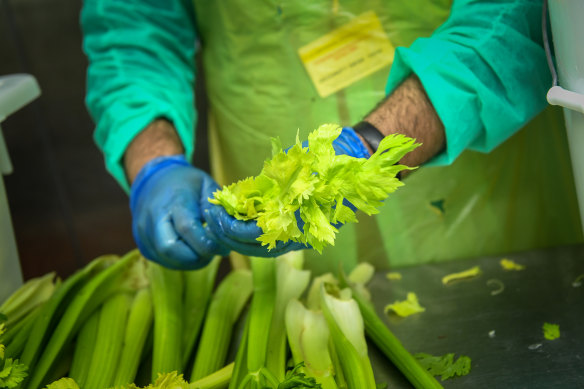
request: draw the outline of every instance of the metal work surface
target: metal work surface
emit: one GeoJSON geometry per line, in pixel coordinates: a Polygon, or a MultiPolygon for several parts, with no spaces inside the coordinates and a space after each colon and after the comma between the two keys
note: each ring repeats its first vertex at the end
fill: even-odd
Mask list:
{"type": "MultiPolygon", "coordinates": [[[[503,256],[476,259],[396,269],[403,275],[400,281],[390,281],[380,271],[368,286],[378,314],[385,319],[389,327],[411,353],[423,352],[435,355],[455,353],[455,358],[464,354],[472,358],[472,370],[467,376],[454,378],[441,382],[445,388],[584,388],[584,279],[579,287],[574,280],[584,273],[584,245],[575,246],[513,254],[504,257],[526,266],[523,271],[505,271],[498,262],[503,256]],[[415,292],[426,311],[404,318],[384,314],[384,305],[406,298],[407,292],[415,292]],[[469,269],[477,264],[483,273],[471,279],[456,281],[445,286],[440,282],[444,275],[469,269]],[[545,322],[559,324],[561,337],[551,341],[544,338],[542,327],[545,322]],[[487,282],[492,279],[500,280],[505,290],[495,295],[490,294],[499,287],[487,282]]],[[[410,388],[409,384],[380,352],[370,345],[377,382],[387,382],[390,388],[410,388]]]]}

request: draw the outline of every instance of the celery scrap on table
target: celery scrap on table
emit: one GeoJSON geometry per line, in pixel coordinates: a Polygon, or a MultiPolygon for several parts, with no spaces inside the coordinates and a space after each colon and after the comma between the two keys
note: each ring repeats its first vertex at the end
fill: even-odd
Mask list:
{"type": "Polygon", "coordinates": [[[579,287],[581,286],[584,279],[584,274],[580,274],[573,282],[572,285],[574,287],[579,287]]]}
{"type": "Polygon", "coordinates": [[[399,316],[406,317],[418,313],[424,312],[425,308],[420,305],[416,294],[410,291],[407,295],[407,299],[402,301],[397,301],[393,303],[386,306],[384,311],[387,313],[392,311],[399,316]]]}
{"type": "Polygon", "coordinates": [[[386,278],[391,281],[397,281],[402,279],[402,274],[398,272],[389,272],[386,274],[386,278]]]}
{"type": "Polygon", "coordinates": [[[414,356],[423,367],[428,370],[429,373],[433,375],[440,376],[442,381],[457,376],[463,376],[469,373],[471,369],[471,359],[467,356],[462,355],[454,362],[454,353],[449,353],[442,356],[435,356],[424,353],[416,353],[414,356]]]}
{"type": "Polygon", "coordinates": [[[489,293],[493,296],[497,295],[503,292],[505,288],[504,283],[501,281],[497,279],[491,279],[487,280],[486,285],[490,287],[494,287],[494,289],[489,293]]]}
{"type": "Polygon", "coordinates": [[[454,281],[471,278],[475,277],[481,274],[481,271],[479,266],[475,266],[467,270],[447,275],[442,278],[442,285],[446,285],[454,281]]]}
{"type": "Polygon", "coordinates": [[[560,329],[558,324],[553,324],[545,322],[542,328],[545,339],[550,340],[554,340],[560,337],[560,329]]]}
{"type": "Polygon", "coordinates": [[[294,241],[310,245],[319,252],[326,246],[333,245],[338,230],[334,225],[357,221],[355,211],[346,205],[347,201],[368,215],[376,214],[383,201],[403,184],[396,176],[400,171],[414,168],[396,164],[404,155],[420,145],[415,140],[399,134],[387,136],[381,142],[376,152],[368,159],[336,154],[332,144],[341,132],[341,127],[335,124],[324,124],[308,135],[308,147],[304,147],[298,138],[293,146],[284,151],[279,139],[272,139],[272,158],[265,161],[259,175],[241,180],[214,193],[211,203],[222,205],[229,214],[240,220],[255,220],[264,233],[257,239],[270,249],[275,247],[276,241],[294,241]],[[297,216],[305,224],[299,229],[297,216]]]}
{"type": "Polygon", "coordinates": [[[504,258],[500,260],[500,264],[503,269],[509,271],[520,271],[525,269],[526,267],[527,266],[523,265],[517,263],[512,260],[505,258],[504,258]]]}

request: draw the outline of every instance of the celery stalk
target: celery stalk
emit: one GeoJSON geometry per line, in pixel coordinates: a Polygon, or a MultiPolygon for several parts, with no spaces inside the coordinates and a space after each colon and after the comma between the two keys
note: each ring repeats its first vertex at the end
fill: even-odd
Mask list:
{"type": "Polygon", "coordinates": [[[102,389],[112,386],[120,358],[121,354],[128,315],[132,301],[132,296],[125,292],[114,295],[103,303],[99,317],[99,323],[95,342],[96,346],[93,352],[91,363],[84,389],[102,389]]]}
{"type": "Polygon", "coordinates": [[[45,382],[46,376],[66,345],[70,342],[80,326],[97,307],[114,292],[119,288],[123,276],[140,257],[138,250],[133,250],[108,268],[98,274],[82,287],[66,310],[43,350],[36,367],[31,369],[31,375],[27,387],[36,388],[41,387],[45,382]]]}
{"type": "Polygon", "coordinates": [[[321,307],[330,331],[334,346],[337,352],[349,388],[375,388],[376,384],[374,378],[371,363],[369,359],[365,337],[363,320],[360,313],[358,304],[351,298],[349,289],[339,291],[337,287],[324,283],[321,287],[321,307]]]}
{"type": "Polygon", "coordinates": [[[133,300],[129,315],[125,332],[122,352],[113,383],[116,386],[126,385],[132,383],[136,376],[142,355],[153,321],[153,308],[151,292],[149,288],[144,288],[139,290],[133,300]]]}
{"type": "Polygon", "coordinates": [[[74,348],[74,344],[69,342],[65,347],[60,357],[55,363],[46,378],[47,382],[52,382],[57,380],[67,375],[67,373],[70,369],[72,364],[74,348]]]}
{"type": "Polygon", "coordinates": [[[6,345],[5,353],[5,357],[8,358],[18,359],[23,351],[28,340],[31,334],[31,332],[40,313],[41,306],[34,307],[27,315],[20,320],[18,324],[22,324],[18,331],[14,333],[7,332],[2,338],[2,342],[6,345]]]}
{"type": "Polygon", "coordinates": [[[200,270],[184,272],[185,285],[184,306],[184,319],[183,342],[184,346],[183,359],[183,365],[185,368],[194,347],[202,326],[212,293],[218,268],[221,261],[221,257],[216,257],[207,266],[200,270]]]}
{"type": "Polygon", "coordinates": [[[29,280],[8,297],[0,306],[0,313],[8,317],[5,323],[7,328],[11,328],[36,307],[49,299],[52,295],[58,285],[58,281],[54,281],[56,274],[54,271],[45,275],[29,280]]]}
{"type": "Polygon", "coordinates": [[[309,289],[306,301],[306,307],[311,310],[320,310],[320,298],[321,300],[320,291],[321,287],[323,283],[338,284],[338,280],[334,277],[332,273],[326,273],[314,278],[309,289]]]}
{"type": "MultiPolygon", "coordinates": [[[[21,331],[27,324],[31,320],[32,316],[29,314],[13,326],[8,328],[4,324],[0,318],[0,325],[4,325],[4,332],[0,338],[0,341],[5,344],[10,343],[21,331]]],[[[38,307],[35,309],[39,309],[42,307],[38,307]]],[[[34,310],[30,312],[33,313],[34,310]]]]}
{"type": "Polygon", "coordinates": [[[357,302],[365,323],[365,330],[367,335],[405,376],[414,387],[419,388],[442,388],[441,384],[421,366],[416,360],[405,348],[378,316],[369,302],[360,294],[356,288],[348,282],[342,271],[340,276],[342,284],[350,287],[353,293],[353,299],[357,302]]]}
{"type": "Polygon", "coordinates": [[[247,350],[249,330],[249,315],[245,320],[244,328],[235,359],[233,372],[232,373],[232,377],[229,383],[228,389],[239,389],[240,385],[243,380],[247,375],[247,350]]]}
{"type": "Polygon", "coordinates": [[[286,328],[285,324],[286,308],[288,304],[291,300],[299,298],[307,287],[310,280],[310,271],[306,270],[302,270],[303,260],[303,251],[294,251],[285,255],[278,257],[276,267],[276,299],[272,317],[270,330],[266,353],[267,353],[266,368],[280,381],[284,380],[285,376],[286,360],[286,328]]]}
{"type": "Polygon", "coordinates": [[[91,315],[81,328],[77,337],[72,364],[69,375],[73,379],[84,388],[91,364],[92,355],[96,347],[96,340],[99,323],[99,319],[101,308],[99,308],[91,315]]]}
{"type": "Polygon", "coordinates": [[[148,268],[150,276],[154,311],[154,329],[153,352],[152,381],[156,379],[158,375],[175,371],[182,372],[182,334],[183,312],[183,277],[180,271],[168,269],[151,261],[148,268]]]}
{"type": "Polygon", "coordinates": [[[224,278],[213,295],[205,320],[190,379],[194,381],[202,378],[214,372],[223,367],[231,339],[234,324],[240,315],[252,292],[252,276],[250,270],[234,270],[224,278]]]}
{"type": "Polygon", "coordinates": [[[28,339],[21,357],[21,362],[29,367],[30,371],[36,370],[37,361],[40,355],[46,347],[50,337],[64,312],[78,293],[87,282],[91,278],[102,271],[119,258],[116,256],[110,255],[96,258],[82,269],[74,274],[63,282],[47,302],[42,306],[41,311],[28,339]]]}
{"type": "Polygon", "coordinates": [[[234,363],[230,363],[221,369],[207,376],[196,381],[190,383],[188,386],[189,389],[222,389],[227,387],[232,377],[233,372],[234,368],[234,363]]]}
{"type": "Polygon", "coordinates": [[[333,365],[333,370],[335,373],[335,381],[339,389],[349,389],[344,375],[339,357],[334,345],[332,338],[329,338],[329,342],[328,347],[331,357],[333,365]]]}
{"type": "Polygon", "coordinates": [[[337,389],[337,385],[334,379],[334,372],[333,363],[328,348],[329,339],[330,333],[325,319],[322,312],[308,310],[296,299],[292,299],[287,305],[285,314],[286,328],[291,351],[295,365],[304,362],[305,367],[300,370],[309,376],[314,377],[323,389],[337,389]]]}
{"type": "MultiPolygon", "coordinates": [[[[249,316],[249,334],[247,362],[249,373],[257,372],[264,366],[266,359],[266,354],[272,317],[276,300],[276,279],[275,275],[276,267],[276,259],[272,258],[266,258],[250,257],[253,276],[253,296],[249,316]]],[[[260,381],[264,379],[257,376],[260,381]]]]}

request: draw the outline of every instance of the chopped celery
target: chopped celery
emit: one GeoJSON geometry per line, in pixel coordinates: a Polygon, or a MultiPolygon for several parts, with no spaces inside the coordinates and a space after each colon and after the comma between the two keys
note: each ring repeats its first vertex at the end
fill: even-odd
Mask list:
{"type": "Polygon", "coordinates": [[[435,356],[423,353],[418,353],[413,356],[418,359],[419,363],[433,375],[440,375],[442,381],[457,376],[463,376],[469,373],[471,369],[471,359],[467,356],[462,355],[454,362],[454,353],[449,353],[442,356],[435,356]]]}
{"type": "Polygon", "coordinates": [[[481,272],[480,268],[479,266],[475,266],[471,268],[461,272],[453,273],[447,275],[442,278],[442,282],[445,286],[446,285],[454,281],[471,278],[478,276],[481,272]]]}
{"type": "Polygon", "coordinates": [[[406,317],[418,313],[425,312],[425,308],[420,305],[416,294],[410,291],[407,295],[407,299],[402,301],[395,301],[394,303],[387,305],[384,309],[386,313],[392,311],[399,316],[406,317]]]}
{"type": "Polygon", "coordinates": [[[550,340],[554,340],[560,337],[560,329],[558,324],[553,324],[545,322],[542,327],[545,339],[550,340]]]}

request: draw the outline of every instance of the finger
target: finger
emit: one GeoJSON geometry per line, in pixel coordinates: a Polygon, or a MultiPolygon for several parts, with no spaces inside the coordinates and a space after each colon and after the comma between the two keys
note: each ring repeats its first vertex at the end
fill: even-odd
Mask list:
{"type": "Polygon", "coordinates": [[[154,261],[157,259],[156,251],[151,238],[153,236],[152,232],[154,231],[153,225],[150,218],[144,217],[144,213],[142,212],[138,214],[135,214],[132,220],[132,233],[136,244],[141,254],[147,259],[154,261]],[[141,218],[137,215],[143,216],[141,218]]]}
{"type": "Polygon", "coordinates": [[[222,206],[213,205],[205,210],[204,217],[207,222],[216,235],[222,235],[239,242],[246,243],[256,243],[259,236],[264,233],[255,221],[248,221],[238,220],[228,214],[222,206]]]}
{"type": "Polygon", "coordinates": [[[156,258],[153,260],[167,267],[177,269],[195,269],[203,267],[212,259],[212,256],[201,255],[197,252],[185,241],[180,238],[176,232],[170,215],[168,215],[156,224],[155,231],[153,235],[153,246],[156,258]]]}
{"type": "Polygon", "coordinates": [[[225,247],[210,234],[202,225],[203,219],[196,200],[191,196],[186,196],[181,201],[177,201],[171,209],[173,225],[177,235],[183,240],[199,255],[205,257],[212,257],[216,255],[227,255],[230,250],[225,247]]]}
{"type": "MultiPolygon", "coordinates": [[[[223,233],[220,227],[216,226],[213,227],[213,224],[219,224],[216,219],[205,215],[205,219],[209,221],[209,225],[216,235],[218,240],[222,241],[224,245],[228,246],[232,250],[248,256],[269,257],[276,257],[292,250],[296,250],[308,248],[307,246],[301,243],[289,241],[285,242],[281,241],[277,241],[275,247],[268,249],[267,245],[262,245],[262,243],[256,239],[251,242],[243,242],[231,238],[223,233]]],[[[210,210],[205,210],[203,214],[211,212],[210,210]]]]}
{"type": "Polygon", "coordinates": [[[200,210],[204,210],[210,207],[214,206],[214,204],[210,203],[209,200],[214,198],[214,193],[220,189],[219,185],[209,176],[205,176],[203,180],[201,191],[200,202],[200,210]]]}

